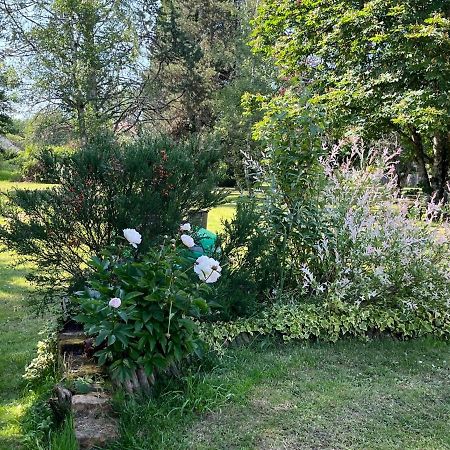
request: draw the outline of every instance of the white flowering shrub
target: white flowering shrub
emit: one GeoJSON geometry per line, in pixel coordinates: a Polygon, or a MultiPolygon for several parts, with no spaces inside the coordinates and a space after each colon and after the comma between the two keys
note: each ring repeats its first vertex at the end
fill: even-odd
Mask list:
{"type": "Polygon", "coordinates": [[[424,309],[429,311],[448,309],[450,294],[449,226],[447,222],[441,219],[441,205],[431,199],[426,210],[421,201],[402,198],[399,194],[396,183],[393,157],[374,154],[366,155],[356,150],[353,156],[343,164],[338,164],[335,153],[322,162],[328,181],[323,192],[325,203],[323,210],[323,220],[327,224],[326,231],[316,242],[314,249],[300,268],[301,273],[300,282],[303,294],[324,301],[337,304],[342,302],[361,307],[372,305],[404,310],[424,309]]]}

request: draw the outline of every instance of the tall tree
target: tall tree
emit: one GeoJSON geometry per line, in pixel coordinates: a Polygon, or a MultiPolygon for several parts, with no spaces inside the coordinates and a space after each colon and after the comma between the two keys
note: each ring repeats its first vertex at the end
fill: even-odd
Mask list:
{"type": "Polygon", "coordinates": [[[261,56],[253,54],[248,44],[251,30],[250,21],[255,16],[258,0],[222,0],[218,1],[202,0],[163,0],[158,18],[154,43],[152,47],[152,70],[156,75],[157,82],[149,86],[147,93],[149,101],[153,106],[150,110],[158,130],[164,129],[176,137],[181,137],[191,133],[211,133],[224,150],[224,161],[229,183],[237,180],[241,187],[249,186],[250,173],[244,161],[258,154],[258,144],[251,137],[251,129],[256,117],[244,117],[240,98],[247,92],[272,92],[273,65],[267,65],[261,56]]]}
{"type": "Polygon", "coordinates": [[[450,8],[448,0],[297,0],[264,0],[255,23],[254,47],[274,59],[289,81],[292,90],[307,85],[313,94],[312,102],[321,104],[327,110],[332,129],[340,134],[352,127],[362,135],[377,139],[382,133],[396,131],[413,150],[425,190],[436,190],[441,198],[445,195],[450,159],[450,98],[448,94],[450,87],[450,8]]]}
{"type": "Polygon", "coordinates": [[[141,113],[140,95],[142,87],[143,40],[149,38],[157,2],[132,0],[128,1],[106,0],[32,0],[25,2],[10,0],[1,0],[0,5],[10,25],[15,42],[16,56],[21,56],[27,64],[27,75],[32,82],[32,93],[44,108],[60,110],[75,123],[79,136],[85,140],[99,129],[107,127],[116,130],[130,127],[137,121],[141,113]]]}
{"type": "Polygon", "coordinates": [[[158,18],[154,43],[152,50],[153,58],[152,72],[158,74],[158,82],[149,86],[148,97],[155,106],[152,110],[159,109],[161,121],[166,123],[170,132],[178,136],[211,128],[215,118],[213,103],[215,93],[225,85],[233,77],[236,63],[236,38],[238,31],[238,2],[231,0],[162,0],[158,18]]]}
{"type": "Polygon", "coordinates": [[[10,103],[9,99],[7,95],[7,86],[8,86],[6,74],[2,72],[2,68],[0,63],[0,135],[5,134],[11,131],[13,127],[13,123],[10,114],[10,103]]]}
{"type": "Polygon", "coordinates": [[[258,0],[243,0],[239,5],[237,16],[238,20],[234,44],[234,57],[233,76],[214,94],[213,111],[215,120],[214,127],[214,134],[226,150],[225,159],[230,177],[236,181],[239,187],[251,190],[254,181],[260,169],[259,162],[262,156],[263,144],[253,138],[253,125],[262,119],[262,114],[255,111],[248,115],[243,105],[243,97],[252,94],[259,94],[270,95],[277,91],[276,72],[273,64],[267,64],[263,57],[252,52],[249,43],[251,32],[251,20],[255,18],[258,0]]]}

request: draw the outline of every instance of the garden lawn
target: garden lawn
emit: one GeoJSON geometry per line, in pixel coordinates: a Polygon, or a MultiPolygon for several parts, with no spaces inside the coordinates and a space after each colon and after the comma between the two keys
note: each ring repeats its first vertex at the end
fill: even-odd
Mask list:
{"type": "Polygon", "coordinates": [[[39,334],[44,325],[45,321],[34,316],[27,307],[27,295],[30,289],[24,277],[26,271],[26,267],[16,268],[10,267],[15,257],[10,253],[0,253],[0,389],[0,449],[11,449],[18,448],[18,441],[20,433],[18,421],[24,412],[24,409],[31,399],[31,394],[27,394],[25,381],[21,378],[25,367],[34,356],[36,345],[39,339],[44,339],[39,334]]]}
{"type": "Polygon", "coordinates": [[[366,343],[358,341],[341,341],[336,344],[320,343],[273,343],[269,341],[255,342],[250,347],[229,350],[222,361],[186,377],[183,383],[170,382],[157,398],[144,403],[120,402],[123,439],[110,448],[115,450],[138,449],[246,450],[345,449],[404,449],[431,450],[450,449],[450,349],[447,343],[428,340],[403,342],[385,339],[366,343]]]}
{"type": "Polygon", "coordinates": [[[236,202],[240,195],[237,190],[227,190],[227,196],[224,204],[210,210],[208,214],[208,218],[207,229],[215,233],[219,233],[223,231],[223,221],[230,220],[234,217],[236,209],[236,202]]]}
{"type": "Polygon", "coordinates": [[[211,210],[208,215],[208,222],[207,229],[215,233],[220,233],[223,229],[223,221],[227,220],[231,220],[234,216],[236,207],[235,202],[231,202],[222,205],[211,210]]]}
{"type": "MultiPolygon", "coordinates": [[[[11,450],[19,447],[20,432],[19,420],[32,398],[32,394],[27,392],[26,384],[22,378],[25,367],[34,356],[36,345],[39,339],[43,339],[39,333],[44,328],[45,320],[36,318],[27,307],[27,299],[31,289],[24,277],[27,271],[27,267],[11,267],[17,258],[10,252],[0,254],[0,450],[11,450]]],[[[14,186],[20,186],[28,188],[35,188],[41,185],[29,183],[11,183],[5,175],[0,182],[0,190],[10,189],[14,186]]]]}

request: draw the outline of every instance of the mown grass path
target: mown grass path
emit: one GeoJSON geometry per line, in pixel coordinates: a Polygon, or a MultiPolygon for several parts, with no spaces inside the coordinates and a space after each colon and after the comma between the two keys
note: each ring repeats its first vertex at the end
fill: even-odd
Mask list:
{"type": "Polygon", "coordinates": [[[25,279],[26,267],[13,268],[12,263],[15,258],[11,253],[0,253],[0,260],[0,394],[0,449],[12,449],[19,448],[20,432],[19,421],[32,395],[27,392],[26,384],[22,377],[25,367],[33,357],[37,342],[41,337],[39,333],[45,324],[45,319],[35,317],[28,307],[27,303],[30,287],[25,279]]]}

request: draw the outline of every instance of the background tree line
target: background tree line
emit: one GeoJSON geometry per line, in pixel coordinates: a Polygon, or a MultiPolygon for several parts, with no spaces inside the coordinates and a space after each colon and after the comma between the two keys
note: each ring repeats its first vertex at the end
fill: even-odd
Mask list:
{"type": "Polygon", "coordinates": [[[0,0],[0,10],[6,26],[7,60],[21,77],[20,95],[22,103],[33,112],[22,131],[28,136],[28,142],[42,146],[86,143],[101,132],[113,133],[120,138],[134,136],[147,132],[167,134],[176,139],[183,139],[192,134],[212,135],[224,150],[227,171],[244,182],[242,151],[253,152],[258,145],[251,138],[251,120],[242,118],[241,95],[246,92],[271,91],[274,71],[265,64],[260,56],[255,56],[248,45],[251,19],[256,15],[256,0],[239,1],[169,0],[158,2],[135,0],[88,0],[80,2],[69,0],[35,0],[24,2],[16,0],[0,0]]]}

